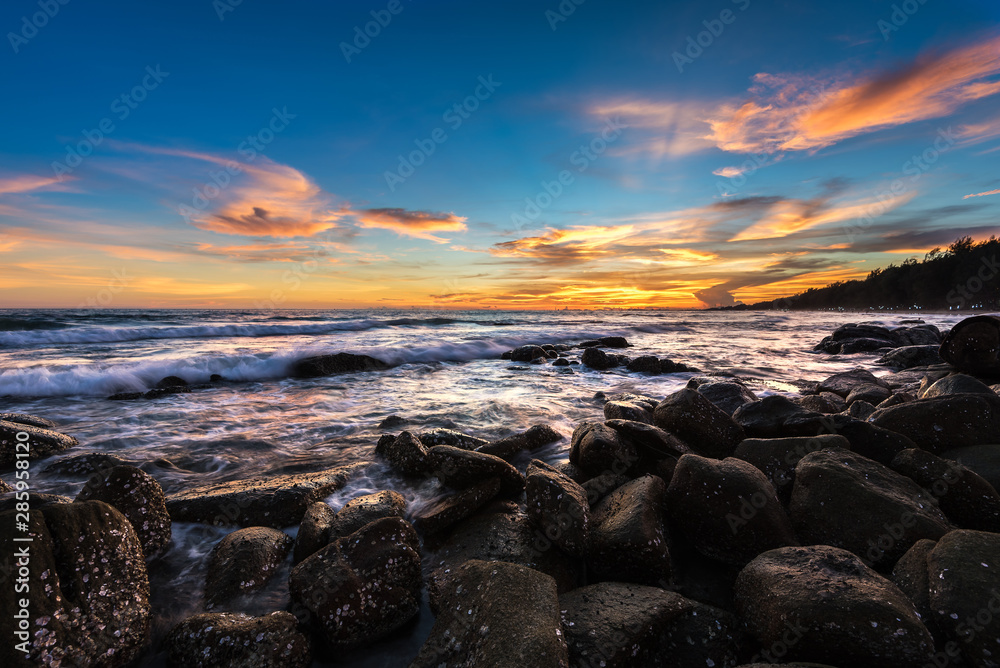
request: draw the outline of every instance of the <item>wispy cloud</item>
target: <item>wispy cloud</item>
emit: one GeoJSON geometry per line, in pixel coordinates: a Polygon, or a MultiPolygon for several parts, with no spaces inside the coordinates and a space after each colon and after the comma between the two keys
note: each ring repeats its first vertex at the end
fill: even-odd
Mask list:
{"type": "Polygon", "coordinates": [[[413,211],[400,208],[372,208],[351,213],[362,227],[386,229],[405,236],[433,241],[439,243],[448,243],[450,240],[431,234],[435,232],[461,232],[466,230],[466,218],[450,213],[438,213],[423,211],[413,211]]]}
{"type": "Polygon", "coordinates": [[[1000,189],[996,189],[994,190],[988,191],[972,194],[967,195],[962,198],[965,199],[995,195],[1000,194],[1000,189]]]}

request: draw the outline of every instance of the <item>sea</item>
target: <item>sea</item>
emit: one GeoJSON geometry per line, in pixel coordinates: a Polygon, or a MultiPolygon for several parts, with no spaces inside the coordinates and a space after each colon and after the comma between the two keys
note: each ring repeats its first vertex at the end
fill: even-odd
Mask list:
{"type": "MultiPolygon", "coordinates": [[[[62,455],[32,463],[31,491],[76,496],[84,481],[45,470],[53,460],[86,453],[111,452],[148,471],[169,494],[195,486],[256,476],[312,471],[370,459],[380,434],[446,428],[493,440],[544,422],[566,438],[516,462],[522,470],[533,456],[554,464],[567,460],[571,431],[583,421],[603,419],[602,396],[625,391],[662,398],[684,386],[696,372],[648,376],[625,371],[510,363],[500,354],[523,344],[576,343],[605,336],[624,336],[633,346],[622,353],[670,358],[706,373],[735,375],[747,381],[758,395],[797,394],[799,386],[857,366],[873,367],[877,353],[837,357],[811,351],[833,329],[848,322],[870,322],[894,327],[916,319],[947,329],[966,315],[916,312],[591,311],[259,310],[0,310],[0,412],[30,413],[51,419],[81,443],[62,455]],[[365,354],[395,365],[389,370],[304,379],[290,377],[291,365],[304,357],[337,352],[365,354]],[[192,384],[208,384],[213,374],[224,378],[204,389],[152,399],[110,400],[111,394],[149,390],[166,376],[177,376],[192,384]],[[379,427],[391,415],[406,421],[405,426],[379,427]]],[[[165,666],[159,640],[182,618],[199,612],[209,551],[231,528],[175,522],[170,548],[149,564],[154,614],[153,645],[140,665],[165,666]]],[[[313,665],[404,666],[415,655],[434,621],[426,605],[415,624],[366,651],[317,657],[313,665]]],[[[434,480],[414,485],[375,463],[326,500],[336,510],[354,497],[388,488],[403,493],[413,514],[446,492],[434,480]]],[[[286,608],[288,562],[263,592],[235,601],[229,609],[259,614],[286,608]]],[[[12,483],[12,472],[0,476],[12,483]]],[[[434,555],[424,555],[429,568],[434,555]]]]}

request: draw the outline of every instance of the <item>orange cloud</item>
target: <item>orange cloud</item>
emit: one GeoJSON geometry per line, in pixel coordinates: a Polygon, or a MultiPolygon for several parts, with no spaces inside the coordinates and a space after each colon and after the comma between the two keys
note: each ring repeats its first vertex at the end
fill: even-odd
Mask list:
{"type": "Polygon", "coordinates": [[[754,77],[756,84],[751,91],[757,98],[737,105],[724,105],[707,120],[712,130],[707,138],[725,151],[745,153],[818,149],[855,136],[907,123],[946,116],[965,104],[1000,92],[1000,82],[985,80],[1000,72],[1000,37],[991,37],[973,44],[943,53],[924,54],[911,64],[899,70],[878,75],[870,74],[858,81],[839,81],[801,75],[779,75],[759,74],[754,77]]]}
{"type": "Polygon", "coordinates": [[[834,205],[824,200],[783,200],[776,202],[764,216],[731,238],[730,241],[742,241],[778,238],[825,224],[861,218],[872,215],[876,211],[880,215],[899,207],[913,199],[915,192],[909,192],[887,199],[873,199],[864,201],[834,205]]]}
{"type": "Polygon", "coordinates": [[[23,193],[48,188],[60,184],[60,179],[56,177],[47,177],[27,174],[7,178],[5,179],[0,179],[0,195],[23,193]]]}
{"type": "Polygon", "coordinates": [[[411,211],[400,208],[376,208],[354,212],[354,215],[362,227],[392,230],[401,235],[447,244],[449,240],[430,234],[434,232],[461,232],[467,229],[465,222],[467,218],[448,213],[436,213],[421,211],[411,211]]]}
{"type": "Polygon", "coordinates": [[[993,195],[1000,194],[1000,189],[994,189],[996,190],[987,191],[974,194],[970,194],[963,197],[963,199],[967,199],[971,198],[987,196],[993,195]]]}

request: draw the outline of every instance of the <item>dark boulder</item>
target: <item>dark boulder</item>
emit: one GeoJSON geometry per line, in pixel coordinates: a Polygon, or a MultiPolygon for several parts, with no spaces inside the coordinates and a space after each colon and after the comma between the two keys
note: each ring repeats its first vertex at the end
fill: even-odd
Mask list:
{"type": "Polygon", "coordinates": [[[547,357],[546,351],[539,346],[533,345],[525,345],[510,351],[510,360],[516,362],[530,362],[535,359],[547,357]]]}
{"type": "Polygon", "coordinates": [[[647,475],[627,483],[609,494],[598,503],[591,514],[588,556],[588,562],[595,577],[605,580],[625,581],[664,587],[670,582],[671,566],[664,512],[666,486],[659,477],[647,475]]]}
{"type": "Polygon", "coordinates": [[[311,504],[307,509],[295,538],[293,553],[293,563],[296,564],[328,545],[330,541],[330,527],[335,516],[333,509],[325,501],[318,501],[311,504]]]}
{"type": "Polygon", "coordinates": [[[856,368],[849,371],[836,374],[819,383],[817,387],[817,392],[831,392],[845,398],[855,389],[862,386],[873,385],[888,388],[888,383],[878,378],[868,370],[860,368],[856,368]]]}
{"type": "Polygon", "coordinates": [[[76,497],[76,501],[99,500],[112,505],[128,518],[140,540],[145,556],[149,558],[159,553],[171,540],[171,519],[167,511],[165,495],[159,483],[147,473],[135,467],[125,465],[115,467],[101,474],[95,474],[90,478],[76,497]]]}
{"type": "Polygon", "coordinates": [[[851,449],[850,443],[844,436],[833,434],[826,434],[810,437],[792,437],[772,439],[746,439],[736,448],[733,457],[746,461],[762,471],[782,498],[787,499],[790,495],[794,478],[795,467],[804,456],[812,452],[830,448],[851,449]]]}
{"type": "Polygon", "coordinates": [[[428,452],[428,462],[431,473],[446,485],[456,489],[465,489],[490,478],[498,478],[501,483],[501,491],[505,494],[519,494],[524,488],[525,483],[523,475],[504,459],[481,452],[464,450],[449,446],[433,446],[428,452]]]}
{"type": "Polygon", "coordinates": [[[296,618],[290,613],[282,611],[256,617],[240,613],[203,613],[187,618],[174,627],[165,640],[168,668],[306,668],[311,662],[309,639],[298,630],[296,618]]]}
{"type": "Polygon", "coordinates": [[[988,385],[971,376],[963,374],[953,374],[940,379],[930,384],[919,392],[919,398],[931,398],[959,394],[984,394],[991,395],[996,394],[988,385]]]}
{"type": "Polygon", "coordinates": [[[730,379],[707,377],[697,377],[689,380],[687,387],[696,390],[711,402],[731,416],[737,409],[744,405],[758,400],[757,396],[741,381],[737,379],[730,379]]]}
{"type": "Polygon", "coordinates": [[[954,449],[943,453],[943,457],[956,461],[973,471],[989,483],[996,490],[1000,493],[1000,444],[988,444],[954,449]]]}
{"type": "Polygon", "coordinates": [[[488,440],[472,436],[454,430],[439,428],[416,434],[420,441],[428,448],[438,445],[447,445],[468,450],[473,450],[489,443],[488,440]]]}
{"type": "Polygon", "coordinates": [[[685,388],[667,397],[657,405],[654,414],[654,422],[656,426],[674,434],[699,454],[716,458],[723,458],[731,455],[735,448],[744,437],[743,429],[727,414],[695,390],[685,388]]]}
{"type": "Polygon", "coordinates": [[[886,353],[874,363],[896,369],[907,369],[918,367],[929,366],[942,363],[942,359],[939,353],[940,346],[937,344],[923,345],[906,346],[894,349],[886,353]]]}
{"type": "Polygon", "coordinates": [[[302,378],[311,378],[343,373],[384,370],[390,368],[390,365],[378,359],[365,355],[358,355],[346,353],[309,357],[298,361],[292,365],[291,376],[302,378]]]}
{"type": "Polygon", "coordinates": [[[934,650],[934,641],[908,598],[891,582],[869,568],[854,554],[834,547],[821,545],[809,547],[786,547],[764,553],[745,567],[736,580],[735,601],[737,610],[764,651],[782,645],[787,651],[781,661],[815,662],[837,666],[891,666],[902,668],[922,668],[934,650]]]}
{"type": "Polygon", "coordinates": [[[533,460],[527,469],[526,506],[528,515],[541,530],[543,534],[565,553],[574,556],[584,556],[587,545],[587,537],[590,521],[590,508],[586,491],[577,483],[559,471],[538,460],[533,460]]]}
{"type": "Polygon", "coordinates": [[[47,473],[55,473],[66,476],[79,477],[87,477],[94,476],[99,479],[103,474],[117,466],[130,464],[130,462],[117,455],[109,453],[89,453],[65,457],[48,464],[44,470],[47,473]]]}
{"type": "Polygon", "coordinates": [[[586,422],[578,426],[573,432],[569,457],[569,461],[591,475],[599,475],[606,472],[623,474],[630,470],[640,459],[637,447],[630,441],[620,437],[616,430],[602,423],[586,422]]]}
{"type": "Polygon", "coordinates": [[[363,495],[350,500],[336,513],[330,523],[329,534],[329,541],[349,535],[362,528],[371,522],[385,518],[397,517],[401,518],[405,515],[407,506],[405,498],[398,492],[390,490],[385,490],[379,492],[363,495]]]}
{"type": "Polygon", "coordinates": [[[604,415],[607,420],[617,419],[633,421],[648,424],[653,424],[653,415],[650,409],[640,404],[621,401],[608,401],[603,408],[604,415]]]}
{"type": "Polygon", "coordinates": [[[269,527],[247,527],[228,534],[214,547],[210,555],[205,585],[205,595],[206,609],[210,610],[229,601],[239,595],[254,592],[264,587],[277,572],[278,568],[293,546],[293,539],[285,533],[269,527]]]}
{"type": "Polygon", "coordinates": [[[983,394],[957,394],[918,400],[876,411],[869,420],[872,424],[906,436],[918,446],[935,454],[941,454],[949,449],[1000,442],[1000,396],[983,394]]]}
{"type": "Polygon", "coordinates": [[[586,348],[581,358],[582,364],[588,367],[598,370],[606,370],[618,366],[618,361],[616,357],[609,355],[599,348],[586,348]]]}
{"type": "Polygon", "coordinates": [[[0,413],[0,421],[9,422],[24,425],[28,425],[50,430],[58,431],[58,425],[53,421],[43,417],[26,414],[16,413],[0,413]]]}
{"type": "Polygon", "coordinates": [[[500,493],[501,483],[499,478],[494,477],[480,482],[458,492],[450,493],[424,505],[415,512],[414,525],[422,532],[427,535],[439,534],[461,521],[471,516],[500,493]]]}
{"type": "Polygon", "coordinates": [[[604,425],[616,431],[620,440],[634,445],[637,452],[644,458],[648,460],[657,461],[667,458],[675,459],[692,452],[690,447],[674,435],[653,425],[635,421],[614,419],[605,421],[604,425]]]}
{"type": "Polygon", "coordinates": [[[940,354],[945,361],[961,371],[975,375],[992,376],[1000,376],[1000,317],[989,315],[969,317],[955,325],[941,343],[940,354]]]}
{"type": "Polygon", "coordinates": [[[826,414],[838,413],[846,409],[846,403],[843,398],[828,392],[815,395],[809,395],[794,399],[806,412],[826,414]]]}
{"type": "Polygon", "coordinates": [[[555,442],[562,440],[562,435],[549,425],[539,424],[531,427],[524,432],[514,434],[492,442],[477,447],[475,451],[509,460],[524,451],[533,451],[555,442]]]}
{"type": "Polygon", "coordinates": [[[813,417],[818,417],[818,414],[809,413],[803,406],[789,398],[782,395],[771,395],[760,400],[743,405],[733,413],[733,419],[743,430],[748,437],[757,438],[777,438],[790,435],[784,426],[789,420],[813,417]]]}
{"type": "Polygon", "coordinates": [[[408,431],[404,431],[394,438],[388,437],[380,438],[375,449],[375,455],[386,461],[397,472],[407,476],[422,477],[430,474],[430,465],[428,461],[428,449],[417,437],[408,431]]]}
{"type": "Polygon", "coordinates": [[[899,560],[893,568],[890,579],[911,601],[925,624],[936,638],[939,634],[939,630],[930,605],[930,585],[927,558],[935,546],[935,542],[928,539],[921,539],[914,544],[899,560]]]}
{"type": "Polygon", "coordinates": [[[586,341],[579,344],[579,347],[584,348],[599,347],[597,346],[612,348],[627,348],[632,346],[624,337],[616,336],[600,337],[599,339],[586,341]]]}
{"type": "Polygon", "coordinates": [[[77,445],[77,439],[50,429],[31,425],[0,420],[0,472],[14,470],[16,461],[25,459],[32,461],[56,454],[77,445]],[[27,455],[27,457],[18,457],[17,454],[27,455]]]}
{"type": "Polygon", "coordinates": [[[651,375],[659,375],[661,370],[660,361],[656,356],[641,356],[631,360],[627,365],[627,369],[632,372],[645,373],[651,375]]]}
{"type": "Polygon", "coordinates": [[[154,387],[154,389],[165,389],[181,387],[186,387],[190,384],[185,379],[172,375],[162,378],[154,387]]]}
{"type": "Polygon", "coordinates": [[[846,402],[849,406],[858,401],[865,401],[874,406],[889,398],[893,394],[889,388],[879,385],[871,384],[869,385],[860,385],[855,387],[846,398],[846,402]]]}
{"type": "Polygon", "coordinates": [[[845,413],[848,416],[861,421],[865,421],[877,410],[876,407],[867,401],[863,400],[859,400],[851,402],[850,407],[845,413]]]}

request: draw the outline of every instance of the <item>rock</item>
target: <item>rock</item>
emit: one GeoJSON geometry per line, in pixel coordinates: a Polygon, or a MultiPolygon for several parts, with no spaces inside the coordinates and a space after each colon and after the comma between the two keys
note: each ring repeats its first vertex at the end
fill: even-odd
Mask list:
{"type": "Polygon", "coordinates": [[[513,350],[510,355],[510,360],[516,362],[530,362],[538,357],[546,358],[546,351],[539,346],[533,345],[526,345],[513,350]]]}
{"type": "Polygon", "coordinates": [[[475,668],[483,665],[492,668],[568,668],[569,660],[562,629],[556,583],[547,575],[517,564],[471,560],[464,563],[451,574],[441,588],[442,604],[429,637],[409,668],[438,668],[443,665],[455,668],[475,668]]]}
{"type": "Polygon", "coordinates": [[[279,530],[267,527],[246,527],[228,534],[214,547],[210,555],[205,585],[206,609],[210,610],[229,601],[236,596],[260,590],[270,581],[293,546],[293,539],[279,530]]]}
{"type": "Polygon", "coordinates": [[[618,366],[617,358],[610,356],[602,350],[598,348],[586,348],[581,358],[582,364],[588,367],[598,370],[606,370],[618,366]]]}
{"type": "Polygon", "coordinates": [[[664,358],[660,358],[660,369],[662,374],[667,374],[687,372],[698,372],[699,369],[677,362],[664,358]]]}
{"type": "Polygon", "coordinates": [[[662,640],[663,654],[660,660],[665,661],[664,666],[710,666],[727,667],[736,665],[741,648],[744,644],[743,623],[734,615],[724,610],[692,600],[693,606],[674,620],[662,640]]]}
{"type": "Polygon", "coordinates": [[[743,429],[726,413],[696,391],[689,389],[683,389],[665,398],[654,411],[654,422],[656,426],[674,434],[699,454],[716,458],[723,458],[729,456],[744,437],[743,429]]]}
{"type": "Polygon", "coordinates": [[[858,387],[872,385],[888,388],[887,384],[869,371],[861,368],[856,368],[849,371],[836,374],[819,383],[817,392],[831,392],[845,398],[858,387]]]}
{"type": "Polygon", "coordinates": [[[210,375],[209,382],[214,383],[225,382],[226,378],[219,374],[214,373],[210,375]]]}
{"type": "Polygon", "coordinates": [[[921,539],[914,544],[899,560],[894,567],[890,579],[910,600],[926,625],[936,638],[939,634],[939,630],[931,610],[929,589],[930,587],[927,558],[935,546],[936,542],[926,539],[921,539]]]}
{"type": "Polygon", "coordinates": [[[652,424],[653,420],[653,416],[651,411],[643,406],[638,404],[618,401],[610,401],[604,404],[603,412],[606,419],[610,420],[614,419],[627,420],[648,424],[652,424]]]}
{"type": "Polygon", "coordinates": [[[447,445],[468,450],[473,450],[490,443],[485,439],[479,438],[449,429],[435,429],[428,431],[419,433],[417,436],[423,445],[428,448],[438,445],[447,445]]]}
{"type": "Polygon", "coordinates": [[[936,344],[929,345],[919,345],[896,348],[886,353],[874,363],[896,369],[907,369],[917,367],[928,366],[944,362],[939,353],[940,346],[936,344]]]}
{"type": "Polygon", "coordinates": [[[927,556],[930,605],[938,625],[971,665],[979,667],[994,667],[1000,664],[998,653],[1000,634],[1000,572],[1000,534],[959,529],[944,536],[927,556]]]}
{"type": "Polygon", "coordinates": [[[9,492],[15,492],[14,488],[4,481],[0,480],[0,494],[5,494],[9,492]]]}
{"type": "Polygon", "coordinates": [[[838,413],[846,409],[846,402],[840,397],[831,393],[824,393],[817,395],[809,395],[795,399],[805,412],[828,414],[838,413]]]}
{"type": "Polygon", "coordinates": [[[318,501],[309,505],[301,522],[294,542],[293,557],[293,564],[297,564],[306,558],[328,545],[330,541],[330,528],[335,516],[333,509],[324,501],[318,501]]]}
{"type": "Polygon", "coordinates": [[[872,424],[901,434],[909,438],[920,447],[937,455],[955,448],[994,443],[1000,440],[1000,396],[980,394],[959,394],[917,400],[877,411],[868,419],[872,424]]]}
{"type": "Polygon", "coordinates": [[[954,449],[943,453],[942,457],[956,461],[973,471],[989,483],[995,490],[1000,491],[1000,445],[990,444],[954,449]]]}
{"type": "Polygon", "coordinates": [[[690,447],[671,433],[650,424],[627,420],[612,419],[605,422],[605,426],[609,427],[618,433],[619,439],[635,446],[636,451],[647,460],[658,461],[667,458],[675,459],[692,452],[690,447]]]}
{"type": "Polygon", "coordinates": [[[499,478],[495,477],[483,481],[456,493],[452,493],[444,496],[418,510],[415,514],[414,525],[423,533],[429,535],[438,534],[472,515],[500,493],[501,482],[499,478]]]}
{"type": "Polygon", "coordinates": [[[379,430],[397,428],[409,424],[409,420],[403,417],[396,415],[389,415],[380,422],[377,427],[379,430]]]}
{"type": "Polygon", "coordinates": [[[810,437],[794,437],[771,439],[745,439],[736,449],[733,456],[751,464],[763,472],[782,498],[787,499],[790,495],[794,478],[795,468],[800,460],[809,453],[831,448],[851,449],[850,443],[844,436],[833,434],[826,434],[810,437]]]}
{"type": "Polygon", "coordinates": [[[62,458],[50,464],[43,470],[47,473],[54,473],[65,476],[82,477],[95,476],[99,478],[101,473],[109,471],[117,466],[131,464],[128,461],[115,454],[107,453],[86,453],[62,458]]]}
{"type": "Polygon", "coordinates": [[[386,461],[397,472],[407,476],[422,477],[430,474],[430,464],[428,460],[428,449],[418,438],[408,431],[404,431],[395,438],[380,438],[375,450],[375,455],[386,461]]]}
{"type": "Polygon", "coordinates": [[[570,361],[563,357],[561,357],[554,360],[552,364],[553,366],[562,367],[566,367],[570,366],[570,361]]]}
{"type": "Polygon", "coordinates": [[[608,494],[630,481],[630,478],[622,474],[615,473],[611,471],[607,471],[581,483],[581,485],[587,494],[588,502],[593,507],[608,494]]]}
{"type": "Polygon", "coordinates": [[[679,460],[667,491],[667,510],[671,528],[679,530],[696,549],[705,556],[732,565],[743,566],[759,554],[768,550],[798,544],[789,519],[778,499],[774,488],[762,472],[752,465],[739,459],[730,458],[720,461],[692,455],[684,455],[679,460]]]}
{"type": "Polygon", "coordinates": [[[203,613],[185,619],[171,630],[165,641],[168,666],[172,668],[306,668],[311,662],[309,639],[297,630],[297,621],[291,613],[282,611],[256,617],[240,613],[203,613]]]}
{"type": "Polygon", "coordinates": [[[777,438],[790,435],[785,428],[786,423],[792,419],[799,418],[818,417],[818,414],[810,414],[799,404],[785,396],[779,395],[771,395],[758,401],[746,404],[736,410],[732,418],[743,430],[748,437],[759,438],[777,438]]]}
{"type": "Polygon", "coordinates": [[[611,348],[626,348],[631,346],[624,337],[616,336],[611,336],[607,337],[601,337],[600,339],[585,341],[578,345],[582,348],[587,348],[599,346],[611,348]]]}
{"type": "Polygon", "coordinates": [[[939,345],[942,341],[942,335],[940,330],[933,324],[922,324],[921,322],[920,326],[912,327],[899,327],[891,330],[893,334],[900,338],[903,342],[909,345],[939,345]]]}
{"type": "Polygon", "coordinates": [[[896,454],[905,449],[917,446],[908,438],[895,432],[883,429],[843,414],[838,415],[820,416],[803,415],[790,417],[782,427],[781,432],[790,436],[813,436],[827,434],[838,434],[847,438],[851,445],[851,450],[863,456],[883,464],[888,465],[896,454]]]}
{"type": "MultiPolygon", "coordinates": [[[[36,510],[55,504],[66,504],[73,503],[73,499],[69,497],[58,495],[31,492],[28,496],[28,504],[31,509],[36,510]]],[[[21,492],[22,498],[18,500],[16,491],[0,492],[0,512],[12,510],[16,510],[19,502],[24,503],[23,492],[21,492]]]]}
{"type": "Polygon", "coordinates": [[[501,439],[478,447],[477,452],[495,456],[507,460],[511,459],[523,451],[533,451],[563,439],[562,435],[548,425],[540,424],[530,427],[527,431],[509,436],[501,439]]]}
{"type": "Polygon", "coordinates": [[[671,564],[667,540],[664,510],[666,487],[661,478],[647,475],[625,484],[603,498],[592,511],[590,525],[588,559],[593,575],[601,579],[630,582],[665,587],[671,576],[671,564]]]}
{"type": "Polygon", "coordinates": [[[987,315],[966,318],[954,326],[941,343],[940,354],[944,361],[952,365],[959,370],[969,374],[991,376],[1000,375],[1000,317],[987,315]]]}
{"type": "Polygon", "coordinates": [[[351,648],[368,645],[399,628],[418,614],[422,584],[419,539],[411,524],[400,518],[384,518],[371,523],[351,535],[340,538],[295,566],[290,575],[289,586],[293,604],[308,612],[309,620],[320,632],[327,643],[334,647],[351,648]]]}
{"type": "Polygon", "coordinates": [[[650,668],[692,664],[680,664],[665,645],[678,618],[695,607],[695,603],[678,594],[654,587],[618,582],[604,582],[576,589],[560,597],[559,603],[571,666],[605,666],[609,668],[625,668],[639,665],[650,668]]]}
{"type": "Polygon", "coordinates": [[[287,527],[300,523],[309,504],[328,496],[345,484],[352,474],[365,467],[367,462],[354,464],[312,473],[261,476],[247,480],[219,483],[193,488],[168,497],[167,509],[173,521],[199,522],[220,525],[287,527]]]}
{"type": "Polygon", "coordinates": [[[910,601],[895,585],[869,568],[850,552],[820,544],[810,547],[787,547],[765,552],[745,567],[735,582],[735,602],[737,610],[762,648],[786,647],[787,651],[781,660],[824,663],[836,666],[897,666],[901,668],[921,668],[934,650],[934,642],[910,601]]]}
{"type": "Polygon", "coordinates": [[[58,431],[58,425],[53,421],[49,419],[32,415],[16,413],[0,413],[0,421],[9,422],[23,425],[27,425],[54,431],[58,431]]]}
{"type": "Polygon", "coordinates": [[[940,508],[949,519],[961,528],[1000,533],[1000,495],[988,482],[972,471],[953,461],[944,459],[919,449],[909,449],[903,451],[895,457],[891,464],[892,469],[917,483],[937,499],[940,508]]]}
{"type": "Polygon", "coordinates": [[[305,358],[294,363],[291,368],[291,376],[301,378],[311,378],[343,373],[384,370],[390,368],[389,364],[375,358],[365,355],[358,355],[347,353],[337,353],[337,354],[317,356],[305,358]]]}
{"type": "Polygon", "coordinates": [[[846,412],[847,415],[858,420],[865,421],[877,410],[876,407],[867,401],[863,400],[858,400],[851,403],[849,408],[846,412]]]}
{"type": "Polygon", "coordinates": [[[758,400],[757,396],[741,381],[735,379],[727,380],[710,377],[699,377],[688,380],[687,388],[695,389],[707,399],[731,416],[737,409],[744,405],[758,400]]]}
{"type": "Polygon", "coordinates": [[[499,457],[475,451],[469,451],[449,446],[435,446],[428,451],[428,461],[432,475],[436,476],[441,482],[455,489],[465,489],[486,479],[496,477],[501,481],[501,492],[505,494],[519,494],[524,488],[525,481],[521,473],[506,461],[499,457]]]}
{"type": "Polygon", "coordinates": [[[877,569],[888,570],[917,541],[923,538],[935,540],[954,528],[937,506],[932,496],[911,480],[874,461],[845,450],[825,450],[811,453],[801,459],[795,470],[795,479],[788,512],[798,536],[804,544],[829,545],[849,550],[877,569]]]}
{"type": "Polygon", "coordinates": [[[992,388],[975,378],[964,374],[954,374],[940,379],[934,382],[920,392],[919,398],[931,398],[959,394],[983,394],[992,395],[996,394],[992,388]]]}
{"type": "Polygon", "coordinates": [[[101,500],[66,504],[56,504],[28,512],[32,543],[13,542],[15,537],[25,537],[22,532],[15,532],[15,511],[0,514],[0,567],[4,573],[17,573],[16,554],[28,549],[28,589],[15,597],[13,580],[8,581],[9,590],[0,599],[0,612],[5,640],[0,646],[0,666],[46,665],[126,667],[139,655],[147,640],[150,621],[149,584],[144,555],[138,538],[127,517],[101,500]],[[15,614],[19,612],[21,598],[28,600],[28,628],[23,631],[14,629],[15,614]],[[17,650],[15,645],[27,642],[28,656],[17,650]]]}
{"type": "Polygon", "coordinates": [[[863,401],[867,402],[873,406],[878,404],[887,399],[892,395],[892,391],[886,387],[879,385],[859,385],[854,388],[846,398],[846,402],[849,406],[858,401],[863,401]]]}
{"type": "Polygon", "coordinates": [[[586,422],[579,425],[573,432],[569,457],[569,461],[584,471],[593,475],[599,475],[605,472],[623,474],[633,467],[640,459],[636,445],[620,437],[616,430],[602,423],[586,422]]]}
{"type": "Polygon", "coordinates": [[[19,454],[28,454],[20,458],[32,461],[50,456],[79,444],[77,439],[73,437],[48,429],[27,424],[4,421],[0,421],[0,471],[13,471],[19,454]]]}
{"type": "Polygon", "coordinates": [[[533,460],[527,469],[526,506],[528,515],[541,530],[543,534],[564,552],[572,556],[581,557],[585,555],[590,521],[590,508],[586,490],[567,476],[538,460],[533,460]]]}
{"type": "Polygon", "coordinates": [[[147,473],[132,466],[124,465],[112,468],[103,475],[97,474],[91,477],[76,497],[76,501],[99,500],[108,503],[125,515],[135,530],[147,559],[158,554],[171,540],[171,519],[167,511],[165,495],[159,483],[147,473]]]}
{"type": "Polygon", "coordinates": [[[335,515],[330,524],[329,537],[330,541],[347,536],[362,528],[368,524],[379,519],[396,517],[401,518],[405,516],[407,505],[406,500],[400,493],[390,490],[387,490],[361,496],[350,500],[335,515]]]}
{"type": "Polygon", "coordinates": [[[632,372],[645,373],[651,375],[660,375],[660,362],[658,358],[654,356],[640,356],[630,361],[627,365],[627,369],[632,372]]]}
{"type": "Polygon", "coordinates": [[[877,409],[887,408],[904,403],[915,400],[916,396],[908,392],[904,392],[900,391],[895,393],[887,399],[883,401],[876,406],[877,409]]]}
{"type": "Polygon", "coordinates": [[[162,378],[153,389],[164,389],[188,386],[188,382],[182,378],[173,375],[162,378]]]}

